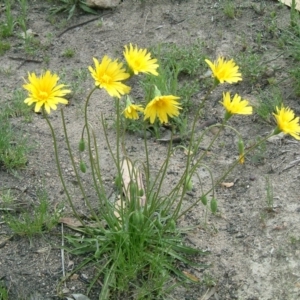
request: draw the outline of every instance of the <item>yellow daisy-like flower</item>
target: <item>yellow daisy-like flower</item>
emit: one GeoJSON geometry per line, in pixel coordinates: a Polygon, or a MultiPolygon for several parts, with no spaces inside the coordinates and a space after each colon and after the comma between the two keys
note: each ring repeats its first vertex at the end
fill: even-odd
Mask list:
{"type": "Polygon", "coordinates": [[[223,83],[226,82],[231,83],[235,83],[242,80],[241,73],[239,72],[239,68],[232,59],[228,61],[224,61],[226,60],[220,56],[214,63],[207,59],[204,61],[208,64],[212,71],[213,75],[219,83],[223,83]]]}
{"type": "Polygon", "coordinates": [[[283,132],[287,134],[289,134],[295,138],[295,139],[300,140],[300,130],[299,117],[295,117],[294,113],[290,108],[286,107],[282,107],[280,108],[276,107],[276,113],[272,113],[275,117],[277,123],[277,127],[274,132],[276,134],[283,132]]]}
{"type": "Polygon", "coordinates": [[[71,91],[67,89],[64,89],[65,85],[64,84],[56,85],[59,79],[58,75],[52,74],[49,70],[38,78],[35,73],[28,73],[28,78],[29,82],[23,85],[23,88],[28,91],[28,96],[30,96],[23,101],[30,106],[35,102],[35,112],[39,112],[43,104],[45,109],[48,114],[50,113],[51,109],[57,110],[57,103],[68,104],[67,100],[63,98],[66,94],[70,93],[71,91]]]}
{"type": "Polygon", "coordinates": [[[138,111],[143,112],[144,110],[142,106],[141,105],[137,105],[131,104],[127,106],[123,112],[125,117],[129,119],[133,119],[135,120],[139,118],[138,113],[138,111]]]}
{"type": "Polygon", "coordinates": [[[131,88],[120,81],[127,80],[130,76],[130,74],[126,73],[125,69],[123,68],[123,64],[118,62],[117,60],[112,61],[108,56],[104,56],[100,64],[96,58],[93,59],[95,65],[95,69],[90,66],[88,68],[91,74],[95,81],[95,85],[105,89],[110,96],[113,97],[121,98],[121,95],[127,94],[130,92],[131,88]]]}
{"type": "Polygon", "coordinates": [[[144,120],[150,118],[150,123],[153,124],[156,118],[157,117],[158,117],[161,123],[167,123],[168,121],[168,116],[171,117],[177,116],[179,115],[179,111],[181,108],[179,104],[176,100],[180,98],[172,95],[168,95],[166,96],[157,96],[152,100],[148,103],[144,111],[144,116],[145,114],[144,120]]]}
{"type": "Polygon", "coordinates": [[[152,74],[156,76],[159,74],[156,70],[159,66],[157,63],[157,59],[151,59],[151,54],[149,51],[147,54],[147,49],[138,49],[137,46],[133,47],[131,43],[129,46],[125,46],[125,50],[123,53],[129,67],[133,72],[136,75],[141,72],[142,73],[148,73],[152,74]]]}
{"type": "Polygon", "coordinates": [[[227,93],[223,93],[223,102],[220,103],[225,107],[226,111],[225,118],[227,120],[234,114],[238,114],[247,115],[252,114],[253,110],[251,106],[248,106],[249,102],[246,100],[241,100],[241,97],[237,94],[236,93],[232,100],[231,101],[230,92],[225,92],[227,93]]]}

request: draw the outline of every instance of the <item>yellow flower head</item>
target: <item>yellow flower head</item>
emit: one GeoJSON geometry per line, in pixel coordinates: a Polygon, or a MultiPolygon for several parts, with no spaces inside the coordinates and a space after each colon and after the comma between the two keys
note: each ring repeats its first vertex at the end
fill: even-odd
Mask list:
{"type": "Polygon", "coordinates": [[[286,107],[281,107],[280,110],[277,106],[276,109],[276,113],[273,113],[275,117],[277,123],[277,127],[274,132],[276,135],[280,132],[285,132],[283,133],[289,134],[295,138],[295,139],[300,140],[300,130],[299,117],[295,117],[294,113],[290,108],[286,107]]]}
{"type": "Polygon", "coordinates": [[[143,112],[144,110],[142,106],[141,105],[137,105],[131,104],[127,106],[123,112],[125,117],[129,119],[133,119],[135,120],[139,118],[138,113],[138,111],[143,112]]]}
{"type": "Polygon", "coordinates": [[[146,49],[138,49],[137,46],[133,48],[132,44],[130,44],[128,49],[128,46],[125,46],[124,56],[126,60],[129,67],[133,72],[136,75],[141,72],[142,73],[149,73],[154,75],[157,76],[158,74],[156,70],[159,66],[157,63],[157,59],[151,59],[151,54],[149,51],[148,54],[146,49]]]}
{"type": "Polygon", "coordinates": [[[177,116],[179,115],[179,111],[181,108],[179,104],[176,100],[180,98],[172,95],[168,95],[166,96],[157,96],[152,100],[148,103],[144,111],[144,116],[145,114],[144,120],[150,118],[150,123],[153,124],[156,118],[157,117],[158,117],[161,123],[167,123],[168,121],[168,116],[171,117],[177,116]]]}
{"type": "Polygon", "coordinates": [[[27,90],[29,97],[23,101],[30,106],[31,104],[35,103],[35,112],[39,112],[43,104],[45,109],[48,114],[50,113],[51,109],[56,110],[58,103],[67,104],[68,101],[62,97],[71,92],[70,90],[64,89],[65,85],[63,84],[57,85],[59,78],[56,74],[52,74],[49,70],[38,78],[35,73],[28,73],[28,80],[30,81],[23,85],[23,88],[27,90]]]}
{"type": "Polygon", "coordinates": [[[240,114],[247,115],[252,114],[252,107],[247,105],[250,103],[246,100],[241,100],[241,97],[237,94],[236,93],[232,100],[231,101],[230,92],[225,92],[227,93],[223,93],[223,102],[220,103],[225,107],[226,111],[225,119],[227,120],[234,114],[240,114]]]}
{"type": "Polygon", "coordinates": [[[219,83],[223,83],[226,82],[231,83],[235,83],[242,80],[241,73],[239,72],[239,68],[232,59],[228,61],[224,61],[226,60],[220,56],[214,63],[207,59],[204,61],[208,64],[212,71],[213,75],[219,83]]]}
{"type": "Polygon", "coordinates": [[[93,59],[95,66],[94,70],[90,65],[88,69],[95,81],[95,85],[105,89],[110,96],[113,97],[121,98],[121,95],[128,94],[131,88],[120,82],[121,81],[126,79],[130,77],[130,74],[126,73],[125,69],[123,68],[123,64],[118,62],[117,60],[112,61],[108,56],[104,56],[100,64],[96,58],[93,59]]]}

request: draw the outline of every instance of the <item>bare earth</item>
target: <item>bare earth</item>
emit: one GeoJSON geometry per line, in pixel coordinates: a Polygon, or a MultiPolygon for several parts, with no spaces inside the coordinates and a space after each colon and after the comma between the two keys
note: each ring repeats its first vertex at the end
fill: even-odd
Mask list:
{"type": "MultiPolygon", "coordinates": [[[[223,11],[223,1],[201,0],[173,1],[169,0],[145,1],[124,0],[116,10],[103,12],[102,24],[98,20],[73,28],[61,34],[69,26],[82,23],[95,17],[87,14],[76,15],[68,24],[61,26],[62,15],[53,24],[48,14],[51,3],[44,1],[30,1],[28,28],[35,32],[41,47],[32,58],[40,62],[14,60],[12,57],[28,58],[17,37],[11,39],[12,48],[0,58],[0,104],[9,101],[13,90],[20,88],[28,72],[38,72],[46,68],[58,73],[65,83],[78,80],[78,72],[86,72],[87,66],[92,65],[92,57],[101,58],[104,54],[118,58],[122,53],[124,45],[131,43],[147,48],[162,43],[191,45],[200,41],[204,43],[207,56],[212,60],[220,55],[231,58],[243,51],[253,51],[262,55],[267,69],[275,70],[272,75],[278,82],[285,77],[288,69],[293,62],[276,43],[278,36],[267,32],[270,13],[276,12],[278,29],[289,25],[290,12],[288,7],[281,5],[276,1],[264,1],[266,6],[262,14],[254,9],[261,1],[239,0],[233,1],[238,9],[234,19],[228,18],[223,11]],[[62,54],[67,47],[75,50],[74,58],[65,58],[62,54]],[[262,45],[258,48],[256,41],[259,32],[263,34],[262,45]],[[4,70],[10,70],[10,75],[5,74],[4,70]]],[[[239,166],[225,181],[235,183],[229,188],[219,186],[216,190],[220,213],[216,216],[208,215],[208,226],[204,228],[204,207],[199,205],[182,220],[182,225],[192,225],[197,227],[186,239],[197,247],[210,250],[212,254],[204,259],[212,266],[203,272],[195,270],[190,271],[200,279],[201,284],[188,288],[178,288],[169,299],[223,299],[271,300],[300,299],[300,212],[299,163],[287,168],[289,164],[300,157],[298,142],[288,136],[268,143],[261,157],[249,157],[244,165],[239,166]],[[273,186],[274,201],[272,210],[267,207],[266,176],[273,186]],[[203,281],[209,279],[211,285],[205,285],[203,281]]],[[[11,232],[5,223],[0,220],[0,276],[9,288],[11,299],[58,299],[56,288],[62,275],[60,227],[41,237],[34,238],[31,246],[28,238],[15,236],[7,242],[1,243],[11,232]]],[[[43,116],[36,114],[31,123],[24,123],[20,117],[12,119],[14,126],[23,130],[34,146],[29,155],[27,168],[12,174],[0,169],[0,188],[17,187],[25,191],[21,195],[16,190],[16,196],[30,211],[37,201],[36,192],[39,187],[46,187],[53,207],[65,200],[55,166],[50,133],[43,116]]],[[[81,135],[83,101],[94,83],[89,75],[80,84],[65,111],[70,139],[76,148],[81,135]]],[[[236,138],[230,131],[225,131],[207,161],[216,177],[237,157],[236,138]]],[[[99,148],[105,147],[99,119],[100,112],[106,116],[111,143],[115,138],[113,119],[114,105],[105,92],[100,91],[93,96],[91,113],[93,122],[99,127],[99,148]]],[[[231,119],[231,124],[239,129],[248,145],[258,137],[267,135],[275,126],[253,117],[231,119]]],[[[59,111],[54,111],[50,116],[58,135],[65,175],[76,194],[76,186],[65,148],[59,111]]],[[[257,104],[258,91],[266,87],[265,78],[263,74],[255,84],[245,81],[228,88],[248,99],[253,105],[257,104]]],[[[208,101],[203,119],[198,122],[197,126],[212,117],[219,118],[223,117],[223,109],[217,104],[220,99],[220,90],[215,90],[208,101]]],[[[291,82],[286,80],[279,84],[286,103],[299,115],[300,109],[299,99],[293,92],[291,82]]],[[[161,160],[166,155],[167,147],[151,138],[149,142],[154,171],[160,166],[161,160]]],[[[186,156],[179,150],[171,159],[172,171],[166,176],[167,184],[173,185],[186,156]]],[[[113,190],[113,179],[116,171],[112,169],[108,152],[104,148],[101,160],[107,182],[108,190],[113,190]]],[[[132,157],[143,157],[143,143],[138,136],[128,135],[127,150],[132,157]]],[[[88,270],[66,284],[71,293],[85,293],[86,284],[83,278],[89,274],[88,270]]],[[[72,269],[80,260],[76,257],[70,257],[66,254],[66,268],[72,269]]],[[[205,184],[210,185],[208,174],[204,169],[199,169],[199,173],[205,184]]],[[[186,203],[191,203],[200,192],[196,186],[186,203]]],[[[192,98],[196,106],[206,91],[201,91],[192,98]]],[[[75,205],[84,211],[83,203],[79,198],[75,205]]],[[[208,135],[207,140],[213,136],[213,132],[208,135]]],[[[91,295],[91,300],[98,298],[91,295]]]]}

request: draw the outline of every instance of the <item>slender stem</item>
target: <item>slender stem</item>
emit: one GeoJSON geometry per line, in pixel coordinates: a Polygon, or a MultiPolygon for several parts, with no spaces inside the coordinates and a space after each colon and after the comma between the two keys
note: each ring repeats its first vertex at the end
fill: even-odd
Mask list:
{"type": "Polygon", "coordinates": [[[90,130],[91,125],[88,122],[88,104],[91,97],[91,96],[98,87],[96,85],[90,92],[87,97],[85,105],[84,116],[85,126],[87,134],[88,140],[88,148],[89,158],[91,165],[91,170],[94,186],[96,192],[99,200],[103,197],[101,196],[105,196],[105,190],[104,192],[102,183],[100,183],[101,190],[100,192],[98,185],[99,185],[99,181],[98,183],[95,169],[93,154],[92,151],[91,135],[90,130]]]}
{"type": "MultiPolygon", "coordinates": [[[[234,168],[239,164],[240,160],[238,158],[228,169],[215,183],[203,196],[207,196],[215,187],[216,186],[220,184],[229,173],[231,173],[234,168]]],[[[275,134],[274,133],[273,131],[272,133],[258,142],[247,150],[244,155],[245,156],[249,154],[251,152],[257,147],[268,139],[275,134]]],[[[202,200],[200,198],[196,201],[185,210],[183,212],[182,211],[178,217],[179,218],[183,216],[185,214],[202,200]]]]}
{"type": "Polygon", "coordinates": [[[85,202],[89,208],[94,218],[99,222],[97,215],[95,214],[87,197],[84,189],[82,185],[81,181],[74,159],[69,141],[66,125],[65,120],[63,109],[61,109],[61,114],[64,132],[66,144],[67,144],[67,148],[69,153],[69,155],[73,168],[78,183],[85,202]]]}
{"type": "Polygon", "coordinates": [[[56,138],[55,132],[51,123],[47,116],[47,115],[43,108],[42,113],[43,111],[43,115],[47,122],[49,126],[51,133],[54,147],[55,159],[59,177],[63,186],[63,188],[67,196],[67,199],[71,207],[73,212],[76,217],[82,224],[84,227],[84,223],[81,219],[75,208],[65,182],[64,179],[61,168],[59,160],[57,143],[56,138]]]}
{"type": "MultiPolygon", "coordinates": [[[[197,120],[199,119],[200,113],[204,106],[208,98],[212,91],[216,88],[218,84],[215,81],[212,86],[207,92],[204,98],[200,104],[198,108],[195,116],[193,120],[190,138],[190,143],[188,149],[188,155],[186,163],[185,172],[183,176],[183,180],[185,180],[186,176],[188,176],[190,172],[189,171],[190,164],[191,160],[191,156],[192,143],[195,132],[196,124],[197,120]]],[[[184,187],[181,194],[180,199],[176,207],[174,214],[174,216],[177,216],[181,208],[182,203],[184,196],[186,192],[186,188],[184,187]]]]}

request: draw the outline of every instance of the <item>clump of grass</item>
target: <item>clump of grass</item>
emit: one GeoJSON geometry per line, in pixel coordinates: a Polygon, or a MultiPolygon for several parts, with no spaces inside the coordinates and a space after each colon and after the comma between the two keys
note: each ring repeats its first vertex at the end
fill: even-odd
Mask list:
{"type": "Polygon", "coordinates": [[[59,0],[58,3],[59,4],[51,9],[52,14],[65,13],[69,14],[68,15],[67,20],[70,20],[74,15],[77,10],[81,10],[88,13],[92,14],[96,14],[98,13],[87,5],[85,0],[59,0]]]}
{"type": "MultiPolygon", "coordinates": [[[[33,211],[23,211],[19,214],[14,214],[9,212],[5,215],[4,219],[6,223],[15,234],[22,236],[26,236],[30,239],[35,235],[43,234],[45,232],[50,231],[53,227],[57,225],[60,215],[58,211],[54,213],[50,211],[48,193],[43,189],[39,189],[36,194],[40,204],[34,206],[33,211]]],[[[10,193],[1,197],[4,197],[6,205],[13,204],[14,199],[10,193]]]]}
{"type": "Polygon", "coordinates": [[[295,1],[293,1],[291,6],[290,15],[290,24],[289,28],[283,31],[282,36],[280,40],[281,44],[283,45],[285,50],[290,56],[294,58],[295,62],[294,66],[288,71],[293,81],[294,89],[296,95],[299,96],[300,94],[300,82],[299,78],[300,74],[300,69],[299,65],[300,57],[300,13],[296,10],[295,1]]]}
{"type": "Polygon", "coordinates": [[[109,295],[126,295],[130,297],[131,293],[127,288],[131,286],[136,299],[157,299],[167,294],[169,288],[173,285],[170,273],[174,273],[182,280],[188,282],[188,278],[179,270],[175,267],[176,263],[191,264],[200,267],[202,265],[189,261],[188,257],[194,255],[205,254],[203,251],[185,246],[182,242],[182,231],[177,229],[174,220],[161,212],[156,212],[148,208],[143,209],[133,206],[126,213],[118,223],[115,218],[114,225],[110,224],[107,228],[91,228],[85,232],[85,238],[71,236],[67,237],[68,241],[71,246],[69,250],[71,254],[82,255],[85,257],[80,267],[84,265],[97,266],[97,271],[95,276],[92,280],[87,292],[93,288],[94,283],[98,280],[104,281],[104,286],[98,299],[109,299],[109,295]]]}
{"type": "Polygon", "coordinates": [[[266,67],[263,63],[262,57],[258,54],[250,51],[246,51],[244,52],[240,52],[235,58],[236,61],[240,68],[243,75],[244,80],[248,80],[251,84],[254,84],[259,81],[260,78],[264,71],[265,71],[266,67]]]}
{"type": "Polygon", "coordinates": [[[0,24],[0,36],[1,38],[5,38],[9,37],[13,35],[13,31],[16,23],[15,22],[14,18],[11,11],[11,6],[12,4],[10,0],[5,0],[5,18],[6,16],[5,22],[1,23],[0,24]]]}
{"type": "Polygon", "coordinates": [[[71,48],[68,48],[64,50],[62,54],[63,57],[70,58],[74,57],[75,53],[75,50],[71,48]]]}
{"type": "Polygon", "coordinates": [[[21,90],[18,89],[13,92],[12,98],[2,108],[0,112],[0,167],[9,170],[22,168],[26,166],[27,160],[27,155],[30,150],[27,138],[23,135],[22,130],[15,130],[11,124],[10,118],[15,117],[23,116],[26,122],[30,122],[32,118],[31,108],[30,110],[24,103],[24,99],[25,93],[21,90]]]}
{"type": "Polygon", "coordinates": [[[0,56],[1,56],[7,51],[11,48],[11,47],[10,43],[2,41],[1,39],[0,42],[0,56]]]}
{"type": "Polygon", "coordinates": [[[0,167],[10,170],[15,169],[22,168],[26,166],[27,160],[27,154],[29,149],[26,138],[22,137],[22,135],[18,134],[13,129],[7,118],[0,115],[0,167]]]}
{"type": "Polygon", "coordinates": [[[27,122],[31,122],[32,120],[32,109],[26,105],[24,102],[25,97],[26,99],[26,95],[23,89],[17,89],[13,91],[11,98],[6,104],[3,108],[3,110],[2,114],[6,116],[8,118],[19,117],[23,117],[26,123],[27,122]]]}
{"type": "Polygon", "coordinates": [[[0,280],[0,299],[3,300],[7,300],[9,299],[9,295],[8,290],[3,282],[3,281],[0,280]]]}
{"type": "Polygon", "coordinates": [[[234,18],[236,14],[236,10],[234,2],[233,2],[229,0],[225,1],[223,8],[223,11],[225,15],[225,16],[231,19],[235,19],[234,18]]]}
{"type": "Polygon", "coordinates": [[[283,103],[283,98],[281,92],[279,88],[275,86],[272,86],[272,87],[266,90],[261,92],[258,97],[258,106],[254,108],[256,112],[264,121],[269,122],[271,122],[272,114],[276,109],[276,107],[280,108],[283,103]]]}

